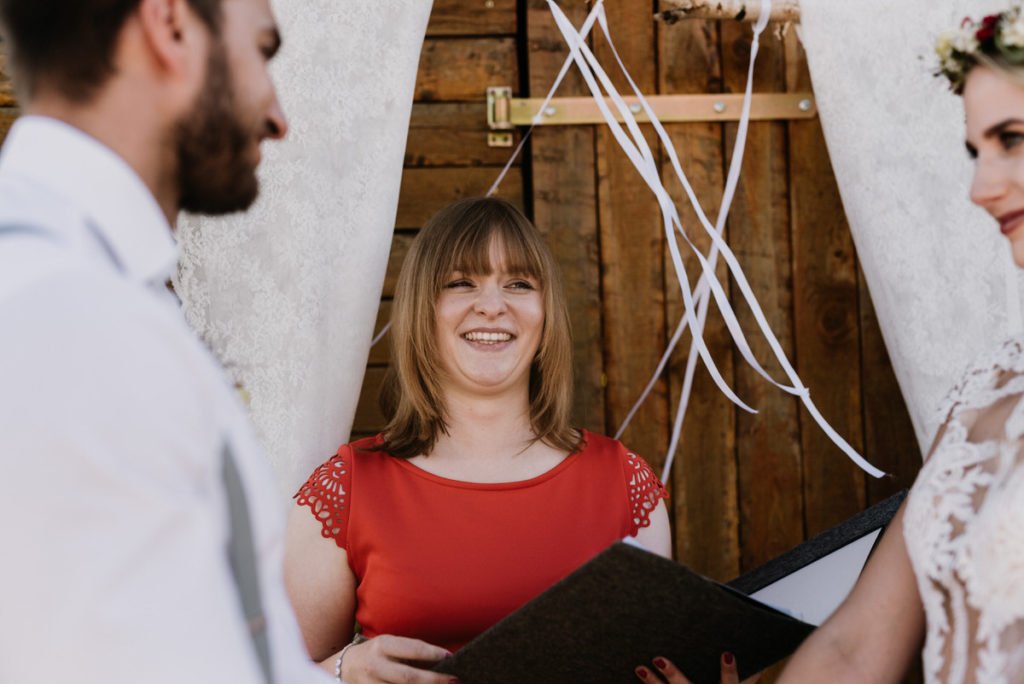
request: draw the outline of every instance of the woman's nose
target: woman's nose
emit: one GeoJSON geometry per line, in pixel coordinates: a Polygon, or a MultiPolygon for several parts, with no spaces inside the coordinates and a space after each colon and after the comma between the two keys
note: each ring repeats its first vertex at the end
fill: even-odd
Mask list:
{"type": "Polygon", "coordinates": [[[481,288],[475,304],[476,310],[480,313],[487,316],[495,316],[504,312],[507,308],[507,303],[505,299],[504,293],[501,288],[495,285],[486,285],[481,288]]]}
{"type": "Polygon", "coordinates": [[[984,159],[980,157],[976,160],[974,174],[970,190],[970,198],[972,202],[981,207],[991,211],[990,206],[1005,195],[1008,185],[1008,176],[1007,161],[1000,159],[984,159]]]}

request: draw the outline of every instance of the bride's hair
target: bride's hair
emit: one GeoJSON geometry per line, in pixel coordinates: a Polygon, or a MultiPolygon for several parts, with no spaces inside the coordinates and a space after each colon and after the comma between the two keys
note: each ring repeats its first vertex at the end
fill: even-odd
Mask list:
{"type": "Polygon", "coordinates": [[[391,364],[382,387],[380,405],[388,421],[380,449],[401,458],[430,453],[439,435],[448,429],[448,417],[442,394],[442,367],[436,342],[435,308],[438,297],[452,273],[489,274],[496,265],[490,262],[492,245],[498,245],[503,253],[503,269],[538,280],[543,295],[545,319],[539,348],[530,370],[529,395],[529,416],[536,439],[558,449],[573,451],[579,446],[579,434],[569,426],[572,401],[572,340],[568,309],[556,263],[538,231],[519,210],[506,201],[495,198],[470,198],[455,203],[439,211],[422,227],[406,257],[399,276],[392,310],[391,345],[391,364]]]}
{"type": "Polygon", "coordinates": [[[1002,73],[1024,85],[1024,12],[1019,4],[1003,12],[986,16],[978,22],[966,17],[958,29],[947,31],[939,36],[935,48],[939,61],[935,74],[948,79],[951,89],[958,94],[962,94],[967,77],[971,70],[978,66],[986,66],[1002,73]]]}

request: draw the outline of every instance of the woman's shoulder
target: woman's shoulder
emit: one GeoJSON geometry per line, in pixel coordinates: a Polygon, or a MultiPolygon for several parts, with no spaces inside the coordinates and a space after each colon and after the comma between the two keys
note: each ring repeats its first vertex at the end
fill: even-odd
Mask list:
{"type": "Polygon", "coordinates": [[[616,462],[626,464],[640,461],[646,464],[646,460],[639,454],[617,439],[609,436],[585,430],[581,430],[580,452],[589,456],[600,455],[616,462]]]}

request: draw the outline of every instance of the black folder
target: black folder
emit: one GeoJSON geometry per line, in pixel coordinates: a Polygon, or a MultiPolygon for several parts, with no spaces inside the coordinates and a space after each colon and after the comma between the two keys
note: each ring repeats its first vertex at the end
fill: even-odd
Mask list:
{"type": "MultiPolygon", "coordinates": [[[[638,682],[633,669],[657,656],[669,657],[695,684],[719,684],[719,656],[726,651],[735,654],[742,679],[760,671],[792,653],[815,626],[754,599],[738,589],[705,578],[688,567],[619,541],[433,668],[458,677],[462,684],[604,684],[638,682]]],[[[903,497],[898,495],[764,565],[768,573],[749,573],[735,581],[749,591],[779,578],[782,571],[794,571],[887,524],[903,497]]]]}

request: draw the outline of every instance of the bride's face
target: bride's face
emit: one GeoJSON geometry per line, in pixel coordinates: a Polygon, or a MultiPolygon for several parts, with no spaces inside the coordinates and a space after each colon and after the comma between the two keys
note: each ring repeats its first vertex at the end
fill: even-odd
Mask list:
{"type": "Polygon", "coordinates": [[[963,94],[966,124],[966,143],[968,151],[975,161],[975,171],[970,193],[971,200],[995,218],[1002,233],[1009,239],[1014,260],[1019,267],[1024,267],[1024,86],[989,67],[974,67],[968,76],[963,94]]]}

